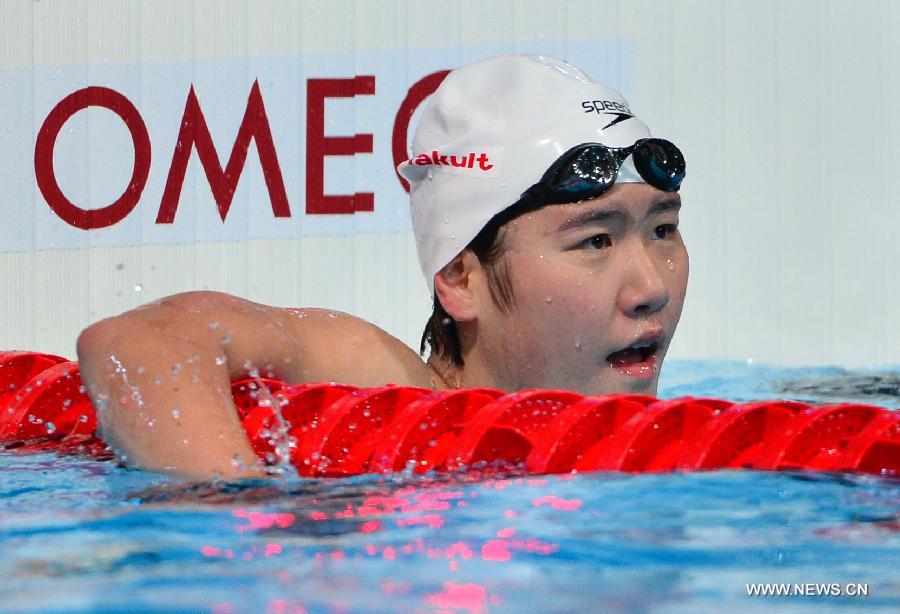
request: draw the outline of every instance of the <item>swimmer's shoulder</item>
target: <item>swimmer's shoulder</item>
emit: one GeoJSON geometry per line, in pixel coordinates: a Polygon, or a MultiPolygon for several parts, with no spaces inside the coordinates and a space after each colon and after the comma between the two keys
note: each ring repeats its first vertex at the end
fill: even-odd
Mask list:
{"type": "MultiPolygon", "coordinates": [[[[233,370],[232,377],[239,377],[240,365],[249,364],[293,383],[318,382],[336,382],[365,387],[393,384],[440,389],[447,387],[441,377],[409,347],[371,322],[341,311],[311,307],[301,308],[286,308],[257,303],[234,295],[211,291],[196,291],[170,296],[93,325],[79,339],[80,355],[95,346],[93,353],[104,355],[115,349],[118,354],[126,342],[152,348],[155,339],[161,345],[168,337],[190,342],[198,353],[208,344],[202,341],[210,336],[227,341],[228,366],[233,370]]],[[[213,349],[217,357],[222,349],[213,349]]]]}
{"type": "Polygon", "coordinates": [[[448,387],[437,371],[408,346],[373,323],[354,315],[334,310],[308,307],[283,309],[282,312],[299,339],[303,354],[302,361],[306,372],[299,374],[303,381],[332,381],[366,387],[392,384],[423,387],[438,390],[448,387]]]}

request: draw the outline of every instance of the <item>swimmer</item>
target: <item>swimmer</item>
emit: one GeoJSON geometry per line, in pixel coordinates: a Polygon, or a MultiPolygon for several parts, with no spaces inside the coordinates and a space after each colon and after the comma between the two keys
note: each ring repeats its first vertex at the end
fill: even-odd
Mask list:
{"type": "Polygon", "coordinates": [[[231,398],[230,381],[256,373],[293,383],[335,381],[359,386],[408,385],[433,388],[487,387],[510,391],[526,388],[568,389],[586,395],[609,393],[656,394],[658,374],[680,316],[688,279],[688,256],[677,226],[685,159],[672,143],[654,137],[618,92],[594,81],[572,65],[545,56],[505,55],[469,65],[450,72],[424,109],[414,137],[412,158],[398,168],[410,185],[411,212],[420,263],[435,302],[422,339],[422,356],[372,324],[352,316],[318,309],[284,309],[216,292],[191,292],[170,297],[89,326],[77,339],[82,378],[98,411],[101,434],[127,465],[197,478],[253,476],[263,472],[239,421],[231,398]]]}

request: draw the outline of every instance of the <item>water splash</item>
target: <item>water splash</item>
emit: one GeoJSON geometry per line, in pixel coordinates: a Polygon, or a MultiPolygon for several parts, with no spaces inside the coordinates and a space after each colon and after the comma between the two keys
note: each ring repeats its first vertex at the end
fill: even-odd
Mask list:
{"type": "MultiPolygon", "coordinates": [[[[129,391],[129,395],[136,405],[139,408],[143,409],[145,404],[138,387],[130,383],[127,370],[123,364],[115,355],[111,355],[110,360],[115,366],[115,373],[120,375],[125,385],[129,391]]],[[[101,407],[98,402],[97,408],[99,413],[101,407]]]]}
{"type": "Polygon", "coordinates": [[[269,429],[270,442],[274,449],[274,458],[266,459],[273,462],[274,466],[268,469],[272,474],[291,479],[299,479],[299,474],[291,461],[291,450],[297,443],[291,441],[291,436],[289,432],[290,425],[282,413],[282,408],[288,401],[277,398],[268,387],[262,378],[259,371],[249,359],[243,365],[249,375],[255,382],[258,388],[257,395],[257,401],[260,406],[267,406],[272,408],[274,421],[274,428],[269,429]]]}

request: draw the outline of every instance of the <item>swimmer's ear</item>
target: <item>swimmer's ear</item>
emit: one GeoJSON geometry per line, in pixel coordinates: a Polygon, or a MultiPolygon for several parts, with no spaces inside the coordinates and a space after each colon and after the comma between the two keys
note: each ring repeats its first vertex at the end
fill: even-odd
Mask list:
{"type": "Polygon", "coordinates": [[[455,322],[473,321],[477,314],[477,298],[475,290],[477,283],[473,283],[482,269],[481,262],[473,252],[467,249],[458,255],[446,265],[435,275],[434,282],[435,294],[446,312],[455,322]]]}

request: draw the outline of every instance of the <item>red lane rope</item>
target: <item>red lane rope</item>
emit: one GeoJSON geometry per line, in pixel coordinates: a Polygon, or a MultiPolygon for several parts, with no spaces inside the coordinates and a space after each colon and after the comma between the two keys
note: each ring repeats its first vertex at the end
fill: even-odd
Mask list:
{"type": "MultiPolygon", "coordinates": [[[[566,391],[526,390],[511,394],[489,389],[464,389],[434,392],[420,387],[389,386],[365,389],[336,384],[287,385],[280,381],[258,378],[233,382],[232,391],[238,414],[256,453],[270,465],[284,455],[303,476],[332,477],[391,471],[455,471],[470,467],[488,471],[514,468],[536,474],[604,470],[635,472],[683,471],[734,468],[770,470],[799,469],[856,472],[893,476],[900,474],[900,412],[874,406],[851,403],[817,406],[789,401],[763,401],[741,404],[706,398],[657,399],[638,395],[608,395],[589,397],[566,391]]],[[[48,450],[108,457],[112,455],[96,434],[97,417],[79,377],[78,364],[57,356],[25,352],[0,352],[0,448],[26,450],[48,450]]]]}

